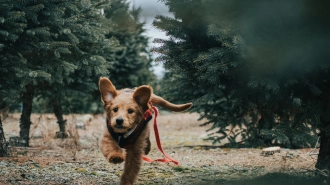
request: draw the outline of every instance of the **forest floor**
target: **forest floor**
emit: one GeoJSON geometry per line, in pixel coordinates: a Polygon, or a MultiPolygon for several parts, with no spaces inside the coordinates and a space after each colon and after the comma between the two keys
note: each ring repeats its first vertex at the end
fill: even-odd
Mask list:
{"type": "MultiPolygon", "coordinates": [[[[310,148],[292,150],[283,148],[280,153],[266,156],[261,155],[261,149],[251,148],[243,148],[239,149],[227,148],[217,145],[212,145],[211,141],[204,140],[207,136],[206,127],[200,127],[201,121],[197,121],[198,114],[182,113],[178,114],[162,112],[158,119],[158,127],[164,151],[173,158],[179,161],[180,165],[156,162],[152,163],[144,162],[137,183],[138,185],[157,184],[163,185],[167,184],[172,185],[182,184],[193,185],[210,185],[214,184],[233,185],[278,185],[305,185],[324,184],[328,183],[328,179],[318,178],[322,172],[316,173],[315,165],[318,155],[310,155],[318,152],[318,150],[310,148]]],[[[58,129],[55,117],[51,114],[33,114],[32,118],[30,148],[10,147],[10,157],[0,158],[0,185],[5,184],[81,184],[85,185],[90,184],[96,185],[107,184],[119,184],[120,178],[123,168],[123,164],[111,164],[106,161],[98,149],[98,139],[105,128],[105,117],[101,115],[67,115],[67,129],[70,137],[66,139],[55,139],[55,133],[58,129]],[[77,124],[80,127],[84,125],[86,129],[77,128],[77,124]]],[[[19,135],[19,114],[10,114],[3,122],[4,129],[7,139],[19,135]]],[[[152,131],[151,133],[152,149],[148,157],[155,159],[162,158],[162,154],[158,151],[152,131]]]]}

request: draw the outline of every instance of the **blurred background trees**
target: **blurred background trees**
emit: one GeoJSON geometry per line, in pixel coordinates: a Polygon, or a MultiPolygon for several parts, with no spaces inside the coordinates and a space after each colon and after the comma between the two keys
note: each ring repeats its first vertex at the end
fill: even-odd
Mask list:
{"type": "Polygon", "coordinates": [[[110,73],[109,76],[114,84],[118,84],[118,88],[132,87],[136,87],[142,84],[150,84],[155,80],[155,76],[151,70],[152,64],[151,66],[152,59],[150,51],[148,49],[148,38],[145,34],[146,31],[144,27],[145,23],[140,23],[140,16],[141,8],[133,7],[130,11],[129,4],[121,0],[112,1],[111,7],[106,8],[104,11],[106,18],[111,20],[115,25],[115,29],[113,29],[106,35],[108,38],[115,37],[118,41],[121,47],[119,50],[112,50],[107,51],[106,55],[113,55],[114,59],[110,60],[111,57],[108,57],[111,65],[108,69],[110,73]]]}

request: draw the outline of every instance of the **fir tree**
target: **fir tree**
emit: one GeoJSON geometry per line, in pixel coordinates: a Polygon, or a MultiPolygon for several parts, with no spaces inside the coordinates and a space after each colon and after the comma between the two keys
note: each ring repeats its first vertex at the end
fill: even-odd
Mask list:
{"type": "MultiPolygon", "coordinates": [[[[140,23],[140,9],[129,9],[129,5],[126,1],[118,0],[112,1],[110,6],[104,8],[104,14],[106,18],[106,22],[111,23],[111,27],[107,27],[107,33],[105,37],[106,46],[99,50],[99,54],[107,61],[106,65],[101,69],[106,69],[109,73],[104,75],[109,76],[112,80],[118,84],[118,88],[132,87],[136,87],[142,84],[152,84],[155,77],[151,69],[151,65],[152,59],[150,53],[148,50],[148,39],[145,35],[144,23],[140,23]]],[[[66,95],[62,104],[65,104],[64,113],[99,113],[104,111],[100,101],[99,89],[95,89],[94,91],[90,91],[89,96],[78,96],[66,95]]],[[[97,84],[100,75],[95,75],[93,85],[97,84]]]]}
{"type": "MultiPolygon", "coordinates": [[[[151,61],[150,52],[147,50],[148,46],[148,39],[145,35],[144,24],[139,21],[140,9],[129,9],[129,4],[124,1],[113,1],[110,6],[104,8],[104,14],[107,19],[91,19],[98,22],[98,25],[102,26],[107,33],[103,41],[99,41],[92,46],[88,44],[89,40],[81,46],[88,46],[85,50],[85,55],[89,55],[92,51],[103,57],[96,60],[106,60],[106,64],[99,68],[100,70],[99,74],[95,71],[90,74],[85,74],[88,70],[75,69],[75,71],[66,77],[65,86],[65,90],[44,91],[44,89],[55,89],[54,83],[50,87],[44,86],[38,90],[37,95],[38,98],[34,100],[33,110],[37,112],[53,112],[74,113],[96,113],[103,112],[103,107],[100,103],[99,91],[96,86],[100,76],[110,75],[118,84],[121,84],[120,88],[125,87],[134,87],[143,84],[151,84],[154,78],[151,68],[151,61]],[[54,102],[60,102],[55,104],[63,106],[52,107],[54,102]],[[63,97],[56,100],[55,95],[61,93],[56,97],[63,97]],[[86,78],[91,74],[92,77],[86,78]],[[88,91],[88,94],[83,93],[88,91]]],[[[95,42],[94,37],[88,37],[88,34],[83,33],[76,34],[80,41],[90,39],[95,42]]],[[[61,116],[57,116],[59,122],[65,122],[61,116]]],[[[88,69],[92,69],[89,62],[86,66],[88,69]]],[[[61,58],[68,56],[71,57],[71,55],[61,56],[61,58]]],[[[87,19],[85,14],[83,19],[87,19]]],[[[57,88],[62,88],[62,84],[57,88]]],[[[59,129],[63,131],[64,129],[59,129]]]]}
{"type": "MultiPolygon", "coordinates": [[[[210,24],[208,20],[210,17],[208,10],[213,6],[201,1],[167,1],[170,11],[174,13],[175,18],[160,16],[156,17],[154,24],[157,28],[165,31],[170,37],[168,40],[160,39],[153,41],[162,45],[154,50],[161,55],[156,60],[164,62],[164,67],[170,71],[165,75],[168,84],[165,89],[171,90],[171,94],[168,98],[176,98],[176,101],[189,101],[194,100],[194,106],[192,110],[201,114],[201,119],[206,118],[210,121],[204,124],[214,123],[212,129],[220,129],[216,132],[224,135],[218,138],[213,137],[214,142],[218,142],[222,139],[229,137],[227,129],[229,122],[235,127],[242,126],[242,111],[238,102],[232,101],[236,98],[234,95],[240,92],[237,88],[241,88],[238,79],[244,80],[244,74],[241,69],[243,65],[239,60],[240,56],[239,37],[230,33],[220,32],[219,35],[209,35],[208,28],[210,24]]],[[[241,107],[243,109],[248,109],[248,107],[241,107]]]]}
{"type": "MultiPolygon", "coordinates": [[[[104,49],[115,48],[112,41],[105,38],[105,35],[112,26],[112,23],[106,19],[102,13],[102,9],[107,7],[110,5],[108,1],[91,1],[93,2],[80,3],[75,6],[70,6],[67,10],[66,15],[66,23],[65,34],[61,34],[63,40],[70,40],[73,47],[74,55],[62,56],[56,56],[56,57],[67,60],[74,65],[75,69],[72,73],[68,72],[56,79],[62,79],[46,89],[52,89],[52,91],[46,91],[46,96],[48,100],[48,105],[52,106],[52,108],[58,120],[60,130],[57,134],[57,137],[66,137],[65,123],[66,123],[62,116],[64,112],[62,108],[64,97],[73,97],[76,102],[81,106],[85,102],[81,102],[87,97],[91,95],[89,94],[97,90],[97,82],[95,79],[108,73],[107,69],[108,63],[102,56],[104,49]]],[[[84,104],[91,103],[92,102],[87,102],[84,104]]],[[[73,111],[69,111],[70,114],[73,111]]]]}
{"type": "MultiPolygon", "coordinates": [[[[108,72],[105,68],[106,60],[98,53],[110,43],[106,41],[104,36],[109,29],[110,23],[106,21],[100,11],[103,7],[109,5],[109,1],[100,1],[84,2],[72,0],[72,1],[46,1],[20,1],[16,2],[8,1],[8,6],[12,7],[12,11],[21,12],[24,16],[14,19],[4,19],[7,24],[13,24],[18,20],[24,23],[24,26],[17,36],[16,40],[9,40],[9,45],[12,47],[19,57],[23,58],[25,62],[23,67],[27,70],[21,70],[19,83],[15,84],[24,88],[22,95],[23,108],[20,123],[20,136],[24,146],[29,146],[29,131],[31,123],[30,118],[32,110],[32,101],[36,93],[48,96],[54,106],[60,105],[60,97],[68,93],[79,91],[80,95],[97,88],[96,84],[90,78],[94,75],[103,75],[108,72]]],[[[61,107],[55,107],[54,110],[60,125],[60,131],[64,133],[65,127],[65,120],[62,119],[61,107]]]]}
{"type": "MultiPolygon", "coordinates": [[[[11,104],[16,104],[21,90],[19,83],[20,81],[28,71],[26,67],[26,61],[19,52],[17,52],[13,44],[19,37],[26,27],[25,13],[15,8],[10,1],[5,0],[1,0],[0,13],[0,112],[11,104]]],[[[2,126],[2,119],[5,119],[0,115],[0,156],[7,156],[7,144],[2,126]]]]}

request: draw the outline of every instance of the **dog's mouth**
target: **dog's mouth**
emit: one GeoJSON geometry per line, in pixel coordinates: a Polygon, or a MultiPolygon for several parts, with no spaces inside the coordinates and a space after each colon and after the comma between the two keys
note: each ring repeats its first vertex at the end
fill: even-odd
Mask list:
{"type": "Polygon", "coordinates": [[[125,138],[129,136],[129,135],[133,133],[137,126],[136,124],[134,127],[130,128],[124,127],[120,125],[121,126],[116,125],[115,128],[116,128],[115,132],[124,134],[124,136],[125,138]]]}
{"type": "Polygon", "coordinates": [[[126,128],[121,125],[116,125],[115,127],[118,129],[124,129],[126,128]]]}
{"type": "Polygon", "coordinates": [[[114,128],[114,131],[118,133],[126,133],[129,129],[123,126],[118,126],[117,124],[114,128]]]}

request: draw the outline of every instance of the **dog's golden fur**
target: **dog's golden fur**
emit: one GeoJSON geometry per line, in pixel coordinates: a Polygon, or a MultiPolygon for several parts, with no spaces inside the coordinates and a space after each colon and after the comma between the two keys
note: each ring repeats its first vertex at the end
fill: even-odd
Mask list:
{"type": "MultiPolygon", "coordinates": [[[[106,115],[114,132],[124,134],[137,126],[143,118],[146,111],[151,108],[151,103],[158,105],[170,110],[178,112],[189,109],[193,105],[190,103],[179,105],[173,104],[158,96],[154,95],[151,87],[146,85],[141,86],[133,90],[129,89],[125,89],[117,91],[115,87],[108,78],[101,77],[99,81],[99,89],[101,93],[101,98],[104,104],[106,115]]],[[[108,130],[106,128],[103,135],[100,139],[100,148],[103,154],[109,162],[114,164],[121,163],[125,160],[124,171],[121,177],[121,185],[131,185],[136,181],[142,162],[141,158],[143,154],[148,154],[150,150],[149,132],[149,127],[146,126],[130,148],[126,148],[126,158],[124,155],[122,149],[112,137],[108,130]]]]}

